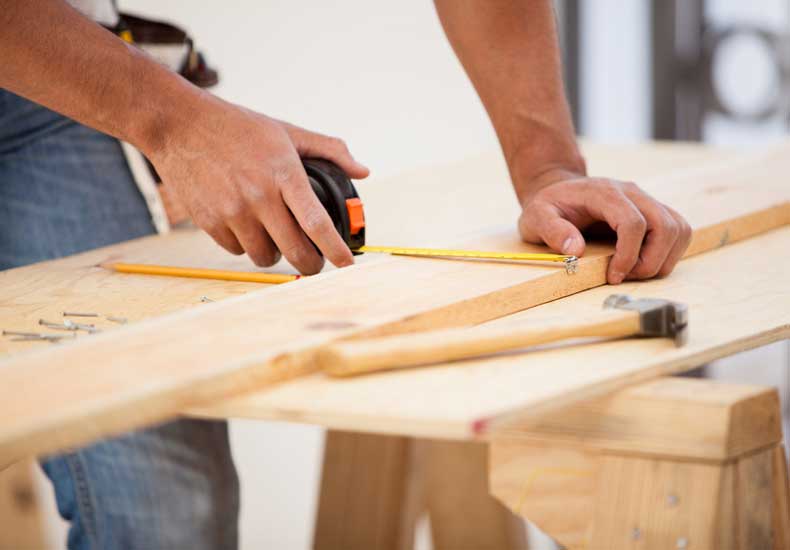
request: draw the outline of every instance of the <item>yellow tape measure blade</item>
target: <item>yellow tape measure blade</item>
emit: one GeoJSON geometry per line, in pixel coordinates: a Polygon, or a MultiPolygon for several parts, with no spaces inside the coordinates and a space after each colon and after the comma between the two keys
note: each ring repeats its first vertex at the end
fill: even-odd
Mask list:
{"type": "Polygon", "coordinates": [[[395,255],[462,258],[541,262],[550,262],[563,263],[569,273],[576,272],[577,258],[573,256],[549,253],[522,253],[467,250],[403,247],[369,246],[365,245],[355,250],[359,252],[378,253],[385,253],[395,255]]]}

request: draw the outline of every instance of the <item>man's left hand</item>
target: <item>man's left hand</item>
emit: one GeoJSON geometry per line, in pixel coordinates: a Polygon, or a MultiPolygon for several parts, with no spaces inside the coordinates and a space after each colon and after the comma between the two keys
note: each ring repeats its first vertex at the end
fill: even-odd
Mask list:
{"type": "Polygon", "coordinates": [[[691,227],[680,214],[650,196],[633,183],[601,178],[591,178],[564,172],[542,177],[540,182],[530,185],[522,203],[522,213],[519,220],[519,231],[526,242],[543,243],[564,254],[581,256],[586,248],[581,231],[597,222],[605,222],[617,235],[616,249],[608,268],[607,281],[611,284],[618,284],[627,279],[642,279],[667,276],[682,257],[691,240],[691,227]]]}

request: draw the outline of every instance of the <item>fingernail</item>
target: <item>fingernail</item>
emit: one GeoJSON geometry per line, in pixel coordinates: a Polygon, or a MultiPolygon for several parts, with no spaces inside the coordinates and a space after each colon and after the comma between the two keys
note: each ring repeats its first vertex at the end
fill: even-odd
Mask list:
{"type": "Polygon", "coordinates": [[[619,284],[623,281],[625,277],[624,273],[616,271],[612,273],[611,284],[619,284]]]}
{"type": "Polygon", "coordinates": [[[573,237],[569,237],[563,242],[561,252],[564,254],[568,254],[570,250],[573,243],[573,237]]]}

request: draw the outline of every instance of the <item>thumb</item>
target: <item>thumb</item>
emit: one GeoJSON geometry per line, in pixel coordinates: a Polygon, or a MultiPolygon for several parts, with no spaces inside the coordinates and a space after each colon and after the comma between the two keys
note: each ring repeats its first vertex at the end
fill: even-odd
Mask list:
{"type": "Polygon", "coordinates": [[[552,249],[562,254],[580,256],[584,253],[585,241],[578,228],[569,221],[561,216],[557,209],[550,205],[544,205],[533,205],[525,207],[519,220],[519,230],[524,241],[537,244],[544,243],[552,249]]]}

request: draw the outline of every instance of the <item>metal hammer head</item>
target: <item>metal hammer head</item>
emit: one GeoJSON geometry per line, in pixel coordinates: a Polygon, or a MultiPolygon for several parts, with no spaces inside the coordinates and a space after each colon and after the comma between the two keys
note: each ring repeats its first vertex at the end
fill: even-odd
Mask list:
{"type": "Polygon", "coordinates": [[[640,331],[639,335],[651,337],[673,337],[676,345],[681,346],[687,342],[688,336],[688,310],[687,305],[662,299],[648,298],[635,299],[626,294],[611,294],[604,302],[604,308],[612,308],[636,311],[640,317],[640,331]]]}

